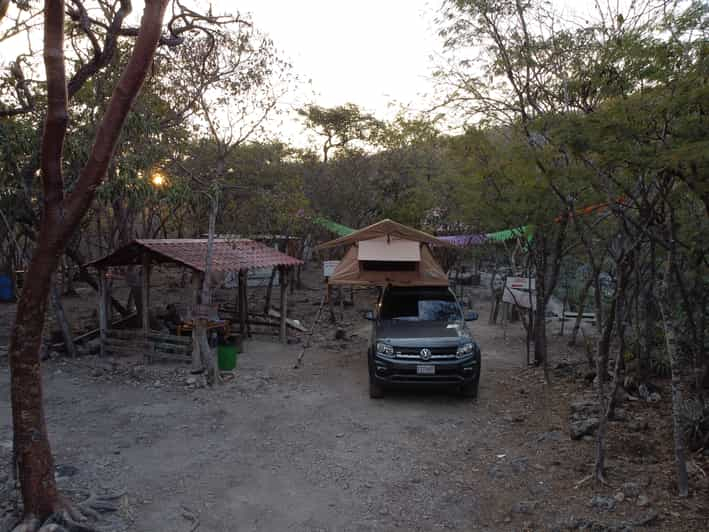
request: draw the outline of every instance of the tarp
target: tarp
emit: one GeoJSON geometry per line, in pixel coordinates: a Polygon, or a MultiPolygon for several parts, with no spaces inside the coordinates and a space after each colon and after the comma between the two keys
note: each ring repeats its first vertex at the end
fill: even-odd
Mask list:
{"type": "Polygon", "coordinates": [[[351,228],[328,219],[323,217],[317,217],[312,221],[322,227],[339,236],[346,236],[355,232],[355,230],[351,228]]]}
{"type": "Polygon", "coordinates": [[[335,247],[342,245],[351,245],[359,241],[368,240],[380,237],[397,237],[403,239],[425,243],[433,246],[450,247],[454,246],[450,243],[439,239],[429,234],[401,224],[389,219],[386,219],[354,232],[346,236],[320,244],[316,249],[325,249],[335,247]]]}
{"type": "Polygon", "coordinates": [[[533,234],[533,226],[527,225],[495,232],[487,233],[464,235],[456,235],[440,236],[436,238],[447,242],[458,247],[469,247],[493,243],[498,243],[522,237],[530,241],[533,234]]]}
{"type": "Polygon", "coordinates": [[[438,236],[437,238],[452,244],[459,247],[469,247],[473,246],[482,245],[487,242],[487,238],[485,234],[472,234],[468,235],[456,235],[438,236]]]}
{"type": "Polygon", "coordinates": [[[528,240],[531,239],[533,231],[533,226],[527,225],[492,233],[488,233],[485,235],[488,240],[494,242],[502,242],[520,237],[524,237],[528,240]]]}
{"type": "MultiPolygon", "coordinates": [[[[420,245],[420,261],[398,261],[404,267],[411,269],[383,270],[367,270],[367,262],[359,260],[357,244],[351,246],[329,279],[329,284],[337,285],[406,286],[448,286],[448,277],[432,255],[427,245],[420,245]]],[[[390,261],[389,265],[398,263],[396,261],[390,261]]]]}

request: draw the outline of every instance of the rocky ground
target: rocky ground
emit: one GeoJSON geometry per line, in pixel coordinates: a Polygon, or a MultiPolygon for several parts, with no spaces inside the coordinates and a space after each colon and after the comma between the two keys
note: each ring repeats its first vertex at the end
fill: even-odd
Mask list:
{"type": "MultiPolygon", "coordinates": [[[[462,400],[452,394],[417,390],[393,392],[380,401],[368,398],[365,352],[369,325],[361,316],[373,297],[360,292],[340,324],[322,326],[298,371],[292,367],[303,342],[284,346],[259,338],[247,343],[233,378],[214,390],[196,386],[185,366],[158,364],[146,366],[140,358],[57,357],[44,362],[47,417],[60,487],[76,500],[89,493],[122,493],[117,512],[106,513],[101,524],[103,530],[152,532],[262,530],[322,531],[407,530],[704,530],[709,528],[708,458],[700,453],[690,457],[692,495],[687,500],[675,497],[668,387],[659,382],[659,400],[626,401],[608,430],[608,486],[597,486],[588,478],[593,465],[593,388],[583,354],[566,348],[566,338],[551,337],[552,386],[544,385],[541,370],[526,367],[522,329],[519,325],[487,325],[488,305],[483,290],[469,294],[482,319],[472,325],[484,353],[480,395],[476,401],[462,400]]],[[[0,518],[15,507],[16,496],[10,476],[11,434],[8,369],[0,349],[0,518]]],[[[295,317],[311,325],[322,291],[312,282],[311,289],[296,293],[295,317]]],[[[90,306],[80,307],[76,299],[65,302],[77,319],[91,320],[90,306]]],[[[13,306],[0,305],[0,326],[6,327],[13,306]]]]}

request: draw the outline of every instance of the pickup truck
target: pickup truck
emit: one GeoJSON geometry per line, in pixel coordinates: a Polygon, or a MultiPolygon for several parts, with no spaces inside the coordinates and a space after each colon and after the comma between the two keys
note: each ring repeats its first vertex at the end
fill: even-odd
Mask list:
{"type": "Polygon", "coordinates": [[[375,398],[383,397],[386,387],[400,384],[442,385],[455,388],[463,397],[477,397],[481,365],[481,353],[465,322],[477,319],[477,313],[471,311],[464,313],[453,292],[448,287],[400,287],[388,286],[383,289],[373,312],[368,312],[366,318],[372,321],[371,336],[368,352],[369,386],[370,397],[375,398]]]}

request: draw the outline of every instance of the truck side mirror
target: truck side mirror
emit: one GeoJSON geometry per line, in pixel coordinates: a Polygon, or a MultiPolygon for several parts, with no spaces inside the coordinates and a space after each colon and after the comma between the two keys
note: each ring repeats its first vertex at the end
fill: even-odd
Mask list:
{"type": "Polygon", "coordinates": [[[371,311],[367,311],[364,315],[365,320],[374,321],[374,313],[371,311]]]}

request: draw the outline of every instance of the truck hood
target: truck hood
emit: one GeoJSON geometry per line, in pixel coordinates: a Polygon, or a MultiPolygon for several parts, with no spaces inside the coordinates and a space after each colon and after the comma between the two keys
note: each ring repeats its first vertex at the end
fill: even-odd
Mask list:
{"type": "Polygon", "coordinates": [[[418,347],[423,344],[431,347],[457,345],[471,340],[470,334],[463,322],[421,321],[384,320],[377,323],[375,332],[377,340],[404,347],[418,347]]]}

